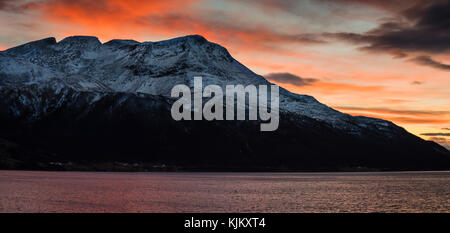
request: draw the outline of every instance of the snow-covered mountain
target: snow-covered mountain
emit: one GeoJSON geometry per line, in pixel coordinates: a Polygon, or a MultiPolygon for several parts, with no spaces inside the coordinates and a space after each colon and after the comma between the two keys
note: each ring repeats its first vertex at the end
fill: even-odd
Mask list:
{"type": "MultiPolygon", "coordinates": [[[[165,103],[165,110],[171,100],[170,95],[172,87],[177,84],[185,84],[193,88],[193,76],[202,76],[204,85],[215,84],[223,87],[230,84],[255,85],[270,84],[264,77],[256,74],[234,59],[225,48],[217,44],[209,42],[201,36],[194,35],[156,42],[139,42],[131,40],[112,40],[102,44],[96,37],[80,36],[69,37],[57,42],[54,37],[32,42],[9,49],[0,53],[0,115],[6,119],[20,120],[21,124],[34,124],[50,119],[63,111],[75,120],[103,111],[112,113],[114,108],[121,108],[128,103],[152,104],[148,110],[165,103]],[[117,98],[112,102],[104,103],[107,98],[117,98]]],[[[351,116],[335,110],[319,102],[310,96],[294,94],[280,88],[280,112],[282,119],[298,119],[300,125],[314,131],[314,124],[321,133],[337,132],[347,137],[364,138],[364,140],[374,140],[383,147],[389,148],[390,143],[395,143],[401,140],[425,145],[423,150],[448,156],[448,151],[434,144],[426,142],[408,133],[403,129],[388,121],[372,118],[351,116]]],[[[128,106],[127,111],[142,111],[146,109],[133,109],[128,106]]],[[[294,140],[295,134],[284,140],[294,140]]],[[[1,136],[10,138],[10,133],[1,136]]],[[[342,146],[351,148],[351,144],[342,146]]]]}
{"type": "MultiPolygon", "coordinates": [[[[103,44],[95,37],[80,36],[68,37],[57,43],[54,37],[32,42],[0,52],[0,85],[4,87],[24,88],[35,85],[40,88],[51,88],[57,91],[63,88],[70,88],[76,91],[143,93],[154,95],[161,95],[169,97],[172,87],[178,84],[185,84],[192,87],[193,76],[202,76],[204,85],[215,84],[223,87],[230,84],[254,85],[269,84],[267,80],[253,72],[231,57],[227,50],[220,45],[209,42],[201,36],[195,35],[157,42],[147,42],[141,43],[130,40],[112,40],[103,44]]],[[[280,111],[300,114],[329,123],[334,127],[349,130],[355,133],[359,132],[361,128],[373,127],[388,133],[393,124],[389,122],[371,118],[355,117],[341,113],[320,103],[310,96],[294,94],[282,89],[280,95],[280,111]]]]}

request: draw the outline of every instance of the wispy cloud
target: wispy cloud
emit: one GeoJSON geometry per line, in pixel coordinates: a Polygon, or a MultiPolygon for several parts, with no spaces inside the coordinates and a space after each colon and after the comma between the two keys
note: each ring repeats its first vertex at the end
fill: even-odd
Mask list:
{"type": "Polygon", "coordinates": [[[289,73],[270,73],[270,74],[263,75],[267,80],[276,82],[278,83],[289,84],[297,86],[303,86],[310,85],[318,80],[314,78],[303,78],[299,76],[289,73]]]}
{"type": "Polygon", "coordinates": [[[392,121],[396,123],[417,124],[445,124],[450,123],[450,118],[446,117],[450,115],[450,111],[435,111],[413,110],[400,110],[385,108],[354,107],[342,106],[335,106],[335,108],[341,111],[348,113],[352,115],[362,115],[372,117],[381,118],[392,121]]]}
{"type": "Polygon", "coordinates": [[[431,140],[437,143],[438,143],[443,146],[447,149],[450,150],[450,140],[447,139],[442,137],[432,137],[428,139],[431,140]]]}
{"type": "Polygon", "coordinates": [[[367,111],[380,113],[397,114],[419,115],[432,115],[437,116],[450,114],[450,111],[437,111],[417,110],[400,110],[385,108],[380,108],[360,107],[341,106],[337,106],[335,107],[344,110],[350,110],[367,111]]]}
{"type": "Polygon", "coordinates": [[[434,60],[429,56],[419,56],[412,59],[411,60],[411,61],[421,65],[429,66],[435,68],[439,69],[444,70],[450,71],[450,65],[439,62],[434,60]]]}
{"type": "Polygon", "coordinates": [[[420,85],[424,84],[424,82],[418,81],[414,81],[410,83],[413,85],[420,85]]]}
{"type": "Polygon", "coordinates": [[[450,133],[423,133],[420,135],[429,136],[450,136],[450,133]]]}

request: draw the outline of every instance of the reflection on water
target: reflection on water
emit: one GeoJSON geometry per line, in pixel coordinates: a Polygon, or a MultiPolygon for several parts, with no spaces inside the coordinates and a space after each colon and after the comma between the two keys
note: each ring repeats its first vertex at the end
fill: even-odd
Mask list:
{"type": "Polygon", "coordinates": [[[0,212],[450,212],[450,172],[343,173],[114,173],[68,172],[0,171],[0,212]]]}

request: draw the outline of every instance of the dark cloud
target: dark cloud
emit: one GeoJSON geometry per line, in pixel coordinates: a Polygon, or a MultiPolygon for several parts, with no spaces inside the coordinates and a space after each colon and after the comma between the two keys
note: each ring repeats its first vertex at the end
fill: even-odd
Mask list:
{"type": "MultiPolygon", "coordinates": [[[[424,3],[430,0],[407,0],[409,1],[401,0],[313,0],[312,3],[333,7],[338,4],[349,5],[350,8],[354,8],[363,6],[367,6],[395,12],[402,10],[420,3],[424,3]]],[[[236,2],[245,2],[254,6],[268,11],[274,9],[297,15],[303,15],[305,12],[301,10],[306,5],[311,4],[309,0],[257,0],[259,1],[251,0],[233,0],[236,2]]]]}
{"type": "MultiPolygon", "coordinates": [[[[318,36],[311,35],[301,36],[297,36],[302,42],[323,43],[329,39],[335,39],[348,42],[354,44],[360,45],[359,50],[378,53],[388,53],[397,58],[404,58],[413,54],[420,57],[412,60],[420,65],[424,65],[443,70],[449,70],[448,65],[436,61],[429,56],[435,54],[448,54],[450,51],[450,0],[376,0],[315,0],[313,2],[332,9],[338,10],[335,6],[344,4],[347,9],[356,8],[363,11],[368,8],[375,8],[390,12],[390,18],[384,18],[384,22],[374,29],[362,34],[349,32],[324,33],[318,36]],[[320,39],[321,36],[326,39],[320,39]]],[[[297,0],[263,0],[259,1],[241,0],[267,11],[275,9],[290,13],[304,16],[307,12],[303,11],[303,5],[308,5],[307,1],[297,0]]],[[[289,41],[296,37],[288,37],[289,41]]],[[[316,16],[312,15],[310,17],[314,18],[316,16]]]]}
{"type": "Polygon", "coordinates": [[[450,130],[450,128],[442,128],[442,130],[450,130]]]}
{"type": "Polygon", "coordinates": [[[14,0],[0,0],[0,10],[7,10],[11,8],[12,3],[14,3],[14,0]]]}
{"type": "Polygon", "coordinates": [[[0,11],[4,11],[16,13],[23,13],[27,10],[33,9],[34,7],[35,6],[40,4],[40,1],[35,1],[17,0],[0,0],[0,11]]]}
{"type": "Polygon", "coordinates": [[[450,133],[423,133],[420,135],[429,136],[450,136],[450,133]]]}
{"type": "MultiPolygon", "coordinates": [[[[450,65],[444,64],[434,60],[429,56],[419,56],[412,59],[411,60],[411,61],[421,65],[429,66],[435,68],[445,70],[450,70],[450,65]]],[[[449,29],[450,31],[450,28],[449,29]]]]}
{"type": "Polygon", "coordinates": [[[327,3],[339,3],[343,4],[360,5],[358,6],[364,5],[376,8],[393,12],[399,12],[406,9],[416,5],[423,4],[425,4],[431,0],[406,0],[408,1],[402,0],[318,0],[316,1],[327,3]]]}
{"type": "Polygon", "coordinates": [[[418,81],[414,81],[410,83],[413,85],[421,85],[425,82],[418,81]]]}
{"type": "Polygon", "coordinates": [[[417,12],[415,16],[409,16],[408,22],[385,22],[375,29],[364,34],[350,33],[325,33],[326,36],[332,37],[346,41],[359,44],[367,44],[360,48],[363,50],[377,52],[393,52],[394,54],[401,53],[417,52],[438,53],[445,53],[450,51],[450,1],[448,4],[436,5],[429,8],[428,11],[423,11],[421,16],[417,12]],[[416,22],[413,26],[409,26],[411,22],[416,22]],[[435,10],[435,8],[441,9],[442,12],[435,10]]]}
{"type": "Polygon", "coordinates": [[[302,86],[309,85],[317,81],[317,79],[311,78],[304,78],[288,73],[271,73],[264,76],[267,80],[273,81],[278,83],[293,84],[291,85],[302,86]]]}
{"type": "MultiPolygon", "coordinates": [[[[422,2],[399,12],[397,16],[383,23],[376,28],[363,34],[341,32],[343,33],[324,33],[323,36],[362,45],[359,49],[364,51],[389,53],[398,58],[407,57],[410,53],[439,54],[448,54],[450,51],[450,0],[436,0],[430,1],[422,2]]],[[[430,66],[438,69],[449,70],[449,66],[434,60],[429,56],[420,56],[412,60],[419,64],[430,66]]]]}

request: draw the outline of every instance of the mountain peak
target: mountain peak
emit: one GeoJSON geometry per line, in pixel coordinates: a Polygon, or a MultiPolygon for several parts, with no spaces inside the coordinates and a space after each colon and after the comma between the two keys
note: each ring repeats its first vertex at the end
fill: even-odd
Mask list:
{"type": "Polygon", "coordinates": [[[94,36],[89,36],[78,35],[74,36],[71,36],[67,37],[60,41],[60,43],[73,42],[100,42],[98,38],[94,36]]]}
{"type": "Polygon", "coordinates": [[[129,45],[136,45],[141,43],[139,42],[134,40],[128,39],[113,39],[103,44],[106,46],[119,47],[129,45]]]}
{"type": "Polygon", "coordinates": [[[203,36],[199,35],[195,34],[197,35],[188,35],[180,38],[185,38],[187,40],[198,43],[203,43],[208,42],[203,36]]]}
{"type": "Polygon", "coordinates": [[[74,46],[74,45],[83,47],[94,46],[98,46],[102,45],[102,44],[97,37],[91,36],[71,36],[65,38],[59,42],[58,41],[58,45],[63,46],[74,46]]]}
{"type": "Polygon", "coordinates": [[[6,50],[3,52],[10,53],[21,53],[26,52],[32,50],[36,48],[43,48],[47,46],[56,44],[57,43],[55,38],[53,37],[49,37],[47,38],[42,39],[34,41],[32,41],[6,50]]]}
{"type": "Polygon", "coordinates": [[[165,40],[154,42],[152,43],[165,44],[170,44],[184,42],[189,42],[193,44],[204,44],[208,42],[203,36],[199,35],[188,35],[186,36],[178,37],[166,40],[165,40]]]}

